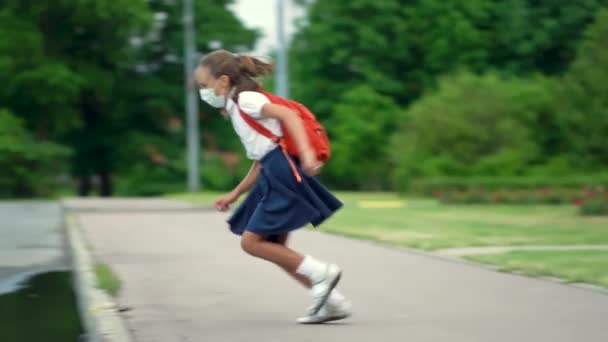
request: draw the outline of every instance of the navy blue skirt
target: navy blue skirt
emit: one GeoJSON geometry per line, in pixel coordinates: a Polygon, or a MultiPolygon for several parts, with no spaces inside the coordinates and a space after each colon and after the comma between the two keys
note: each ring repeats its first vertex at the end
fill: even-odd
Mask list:
{"type": "Polygon", "coordinates": [[[231,231],[239,236],[246,230],[265,237],[269,240],[276,240],[277,236],[311,224],[316,227],[323,222],[342,206],[341,202],[319,182],[317,178],[307,176],[302,170],[298,161],[294,160],[303,181],[298,183],[288,162],[280,147],[270,152],[260,161],[261,165],[260,175],[255,186],[249,193],[247,197],[234,213],[228,221],[231,231]]]}

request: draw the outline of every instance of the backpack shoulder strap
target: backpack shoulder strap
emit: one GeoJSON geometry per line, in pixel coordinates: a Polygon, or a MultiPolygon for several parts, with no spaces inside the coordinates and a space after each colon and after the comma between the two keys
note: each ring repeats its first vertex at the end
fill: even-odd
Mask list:
{"type": "Polygon", "coordinates": [[[239,111],[241,116],[246,123],[260,134],[268,138],[277,144],[280,143],[281,138],[274,134],[259,122],[248,114],[246,113],[239,107],[239,111]]]}

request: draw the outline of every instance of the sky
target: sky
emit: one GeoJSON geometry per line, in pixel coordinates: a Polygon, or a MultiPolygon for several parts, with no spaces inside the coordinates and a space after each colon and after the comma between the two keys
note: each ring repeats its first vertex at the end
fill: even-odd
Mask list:
{"type": "MultiPolygon", "coordinates": [[[[255,28],[260,28],[262,35],[258,42],[253,54],[266,55],[277,46],[277,20],[276,16],[277,0],[237,0],[231,8],[242,21],[246,27],[255,28]]],[[[303,15],[304,13],[302,9],[293,4],[291,0],[283,0],[285,4],[285,24],[288,37],[293,34],[295,28],[293,24],[294,19],[303,15]]]]}

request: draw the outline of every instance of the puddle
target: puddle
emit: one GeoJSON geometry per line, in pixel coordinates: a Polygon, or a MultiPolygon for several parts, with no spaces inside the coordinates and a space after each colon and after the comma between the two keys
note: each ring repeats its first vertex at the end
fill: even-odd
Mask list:
{"type": "Polygon", "coordinates": [[[72,281],[71,272],[50,272],[36,275],[19,284],[17,291],[0,295],[0,342],[37,342],[41,341],[56,342],[78,342],[83,331],[79,316],[75,294],[72,287],[72,281]]]}

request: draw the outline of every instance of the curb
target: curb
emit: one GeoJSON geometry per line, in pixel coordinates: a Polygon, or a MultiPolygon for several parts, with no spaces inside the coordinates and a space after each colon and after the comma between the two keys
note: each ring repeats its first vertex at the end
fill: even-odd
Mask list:
{"type": "Polygon", "coordinates": [[[68,248],[74,279],[74,286],[78,303],[80,315],[85,330],[86,342],[133,342],[126,324],[118,311],[118,306],[107,293],[96,286],[96,277],[94,269],[94,261],[88,248],[78,221],[74,215],[66,213],[64,217],[65,222],[64,226],[68,242],[68,248]]]}
{"type": "Polygon", "coordinates": [[[375,240],[344,235],[337,233],[321,230],[320,233],[369,244],[402,252],[426,257],[446,262],[458,264],[504,274],[530,279],[558,284],[580,290],[608,295],[608,289],[600,286],[586,283],[573,283],[561,278],[548,276],[532,277],[520,272],[502,272],[498,266],[490,264],[481,263],[468,260],[462,257],[450,256],[443,254],[389,243],[375,240]]]}

